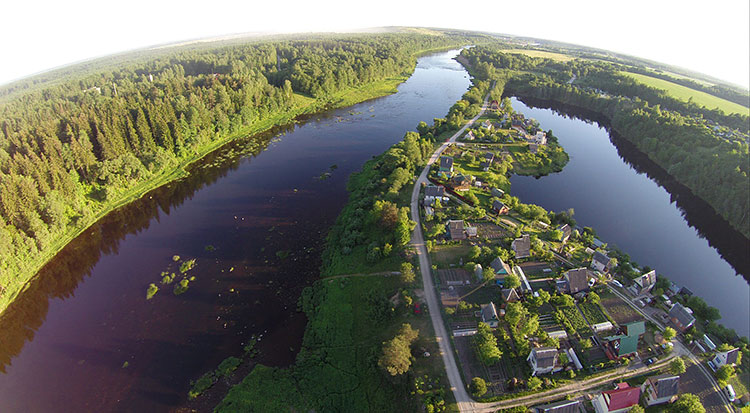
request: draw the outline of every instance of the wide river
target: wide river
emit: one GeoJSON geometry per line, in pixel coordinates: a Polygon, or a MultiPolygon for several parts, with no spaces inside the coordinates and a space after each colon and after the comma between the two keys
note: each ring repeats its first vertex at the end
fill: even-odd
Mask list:
{"type": "Polygon", "coordinates": [[[225,357],[241,354],[243,345],[252,334],[262,334],[260,362],[270,365],[290,365],[300,347],[306,320],[296,309],[301,290],[319,276],[320,256],[326,232],[347,200],[346,182],[349,175],[415,128],[419,121],[442,117],[470,86],[469,74],[453,59],[458,50],[421,57],[413,75],[399,87],[398,93],[343,109],[331,111],[261,137],[265,151],[243,142],[232,143],[194,167],[190,177],[154,191],[145,198],[107,217],[68,246],[38,277],[0,321],[0,412],[164,411],[185,406],[190,381],[215,368],[225,357]],[[150,300],[146,300],[147,285],[160,282],[160,273],[170,267],[173,255],[198,259],[191,273],[197,277],[185,294],[174,296],[169,285],[164,287],[150,300]],[[331,172],[329,179],[319,179],[324,172],[331,172]]]}
{"type": "MultiPolygon", "coordinates": [[[[628,142],[610,133],[597,123],[585,120],[586,115],[572,116],[574,109],[558,106],[554,108],[532,107],[513,97],[513,106],[516,111],[539,121],[543,130],[551,129],[571,158],[562,172],[539,178],[519,176],[511,177],[512,193],[524,202],[537,204],[549,210],[561,211],[573,208],[578,226],[592,226],[603,241],[617,246],[641,265],[648,266],[705,299],[708,304],[719,309],[723,317],[721,323],[745,336],[750,335],[750,286],[744,277],[750,277],[748,269],[748,242],[687,191],[677,186],[674,197],[654,179],[670,186],[670,179],[662,176],[657,168],[628,142]]],[[[539,105],[548,105],[543,102],[533,102],[539,105]]]]}
{"type": "MultiPolygon", "coordinates": [[[[135,411],[177,410],[186,404],[190,381],[215,368],[226,357],[240,354],[249,337],[262,334],[260,362],[284,367],[292,362],[300,346],[306,320],[295,308],[301,290],[317,278],[324,236],[347,199],[346,178],[372,156],[381,153],[420,122],[443,116],[470,85],[467,72],[453,59],[455,51],[421,57],[414,73],[393,95],[315,116],[290,127],[226,146],[197,164],[189,177],[153,191],[148,196],[108,216],[64,249],[43,271],[0,319],[0,412],[135,411]],[[159,282],[161,271],[174,268],[172,255],[198,260],[188,292],[176,296],[165,286],[150,300],[145,300],[147,285],[159,282]]],[[[666,191],[622,159],[603,128],[544,109],[532,109],[515,100],[514,108],[539,120],[545,129],[552,129],[572,158],[562,173],[542,178],[514,177],[512,192],[526,201],[556,210],[575,208],[579,224],[595,227],[602,239],[624,249],[641,264],[649,265],[701,295],[721,310],[726,324],[748,335],[749,292],[747,284],[695,228],[690,227],[666,191]]]]}

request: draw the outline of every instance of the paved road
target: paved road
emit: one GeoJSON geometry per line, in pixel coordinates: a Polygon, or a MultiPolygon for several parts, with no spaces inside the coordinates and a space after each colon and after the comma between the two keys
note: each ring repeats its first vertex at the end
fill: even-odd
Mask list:
{"type": "Polygon", "coordinates": [[[424,242],[419,214],[419,196],[421,185],[428,182],[427,175],[432,164],[436,162],[443,151],[450,145],[486,111],[489,94],[484,100],[481,112],[472,119],[445,142],[433,153],[422,172],[415,183],[411,199],[411,219],[417,223],[411,241],[417,252],[421,271],[425,296],[439,348],[444,362],[449,382],[460,411],[464,412],[475,411],[479,405],[473,401],[466,390],[454,356],[449,334],[442,320],[440,304],[433,283],[429,258],[424,242]]]}

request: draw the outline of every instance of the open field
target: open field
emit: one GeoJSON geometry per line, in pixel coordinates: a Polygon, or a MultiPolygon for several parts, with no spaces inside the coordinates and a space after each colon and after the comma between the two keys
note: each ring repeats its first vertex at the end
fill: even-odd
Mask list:
{"type": "Polygon", "coordinates": [[[631,77],[640,82],[649,86],[667,91],[673,97],[687,102],[691,97],[696,104],[704,106],[710,109],[717,108],[729,114],[735,113],[747,115],[750,110],[746,107],[709,94],[704,92],[695,90],[675,83],[645,75],[627,72],[620,72],[621,74],[631,77]]]}
{"type": "Polygon", "coordinates": [[[557,53],[537,50],[515,49],[509,49],[502,52],[517,54],[521,54],[533,57],[547,58],[558,61],[569,61],[574,59],[574,57],[568,55],[557,53]]]}
{"type": "Polygon", "coordinates": [[[431,262],[439,267],[447,267],[452,264],[457,264],[461,258],[467,257],[471,247],[467,245],[453,246],[436,246],[431,255],[431,262]]]}

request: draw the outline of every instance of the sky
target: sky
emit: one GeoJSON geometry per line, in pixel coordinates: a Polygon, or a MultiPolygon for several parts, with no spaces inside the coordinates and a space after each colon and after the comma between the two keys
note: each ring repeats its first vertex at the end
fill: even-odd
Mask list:
{"type": "Polygon", "coordinates": [[[55,67],[100,56],[167,43],[238,33],[296,33],[341,31],[386,26],[412,26],[450,28],[493,32],[561,41],[604,49],[667,63],[709,75],[747,88],[750,82],[750,2],[746,0],[715,0],[710,2],[689,0],[573,1],[528,0],[508,2],[503,0],[462,2],[438,0],[424,1],[394,0],[368,1],[345,0],[269,1],[183,0],[179,1],[25,0],[1,2],[0,13],[3,18],[0,27],[0,84],[55,67]]]}

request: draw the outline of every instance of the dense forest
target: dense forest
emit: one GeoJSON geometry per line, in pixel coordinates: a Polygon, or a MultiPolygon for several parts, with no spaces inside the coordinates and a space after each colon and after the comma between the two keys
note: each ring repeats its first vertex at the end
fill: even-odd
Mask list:
{"type": "Polygon", "coordinates": [[[465,50],[462,54],[474,68],[477,75],[487,79],[496,78],[504,82],[506,94],[531,97],[567,104],[597,113],[608,119],[611,127],[696,195],[707,202],[726,220],[746,237],[750,237],[750,189],[747,184],[750,167],[748,163],[748,117],[736,114],[728,115],[718,110],[712,110],[672,98],[662,91],[638,83],[618,73],[623,68],[609,63],[578,60],[563,62],[504,53],[499,48],[485,46],[465,50]]]}
{"type": "Polygon", "coordinates": [[[30,277],[74,235],[93,223],[102,214],[159,184],[175,178],[186,165],[231,138],[292,120],[296,115],[336,105],[335,94],[389,78],[407,75],[413,70],[418,52],[470,43],[477,39],[449,33],[437,36],[408,33],[393,33],[373,35],[322,36],[304,40],[286,39],[186,47],[146,53],[146,57],[110,59],[101,64],[87,64],[81,72],[66,69],[64,78],[39,77],[0,88],[0,301],[2,310],[30,277]]]}

